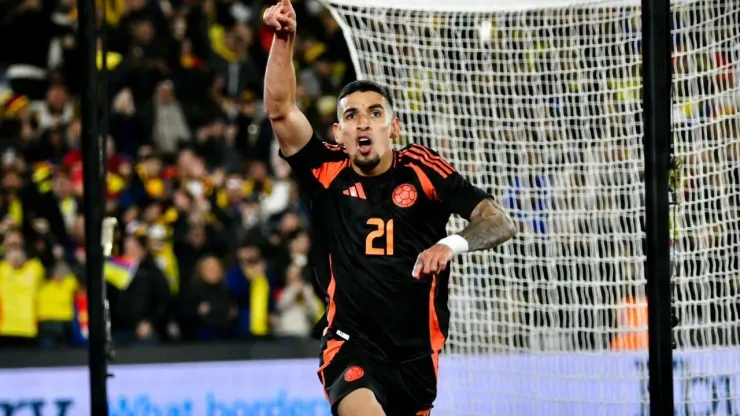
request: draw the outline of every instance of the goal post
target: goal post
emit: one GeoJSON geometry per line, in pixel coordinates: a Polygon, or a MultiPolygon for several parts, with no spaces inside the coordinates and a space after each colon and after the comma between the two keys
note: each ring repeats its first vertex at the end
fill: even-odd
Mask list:
{"type": "MultiPolygon", "coordinates": [[[[434,148],[472,182],[495,195],[521,227],[512,241],[493,251],[466,253],[453,264],[450,290],[451,328],[440,364],[440,386],[434,415],[641,415],[649,413],[645,188],[641,2],[637,1],[517,0],[323,0],[344,31],[358,77],[382,82],[392,89],[404,130],[399,145],[414,141],[434,148]]],[[[740,408],[740,116],[736,113],[740,94],[740,0],[684,0],[672,2],[670,15],[673,79],[672,95],[660,97],[671,104],[674,151],[680,163],[671,222],[676,238],[672,246],[675,306],[681,321],[673,333],[678,345],[673,361],[674,404],[677,414],[735,414],[740,408]]],[[[459,232],[465,221],[454,216],[447,229],[459,232]]]]}
{"type": "Polygon", "coordinates": [[[670,209],[669,196],[671,189],[671,165],[674,160],[671,115],[672,79],[671,22],[670,0],[641,0],[641,64],[643,132],[645,212],[643,226],[645,237],[645,272],[647,302],[649,406],[651,416],[658,416],[674,413],[673,365],[672,300],[670,244],[670,209]]]}

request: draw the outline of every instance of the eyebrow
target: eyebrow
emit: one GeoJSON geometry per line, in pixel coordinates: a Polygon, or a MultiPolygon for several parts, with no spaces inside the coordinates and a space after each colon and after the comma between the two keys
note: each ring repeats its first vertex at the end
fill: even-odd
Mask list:
{"type": "MultiPolygon", "coordinates": [[[[369,111],[370,110],[384,109],[383,105],[381,104],[373,104],[368,107],[369,111]]],[[[354,112],[358,110],[357,108],[353,107],[352,107],[347,109],[342,113],[345,114],[345,115],[350,112],[354,112]]]]}

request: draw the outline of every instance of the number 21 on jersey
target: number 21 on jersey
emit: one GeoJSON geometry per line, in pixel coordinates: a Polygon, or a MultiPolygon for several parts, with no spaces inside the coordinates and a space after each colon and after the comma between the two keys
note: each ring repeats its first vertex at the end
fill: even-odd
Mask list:
{"type": "Polygon", "coordinates": [[[388,220],[386,221],[380,218],[369,218],[366,224],[377,228],[367,235],[365,245],[365,254],[378,256],[383,255],[394,255],[394,236],[393,219],[388,220]],[[375,244],[375,240],[381,240],[381,241],[375,244]]]}

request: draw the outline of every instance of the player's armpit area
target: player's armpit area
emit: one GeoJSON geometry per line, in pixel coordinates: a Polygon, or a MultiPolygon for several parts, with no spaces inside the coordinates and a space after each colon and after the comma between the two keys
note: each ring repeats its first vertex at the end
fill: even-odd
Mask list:
{"type": "Polygon", "coordinates": [[[468,243],[470,251],[490,249],[499,245],[512,238],[516,233],[516,228],[513,222],[503,209],[497,202],[490,198],[486,198],[481,201],[477,205],[470,216],[470,221],[467,227],[459,233],[468,243]]]}

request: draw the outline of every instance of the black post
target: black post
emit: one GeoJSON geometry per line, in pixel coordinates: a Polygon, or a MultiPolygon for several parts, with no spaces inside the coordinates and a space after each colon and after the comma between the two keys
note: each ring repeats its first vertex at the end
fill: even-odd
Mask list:
{"type": "MultiPolygon", "coordinates": [[[[104,2],[102,14],[102,21],[98,31],[98,35],[100,40],[101,58],[101,66],[98,73],[97,80],[98,89],[97,94],[100,112],[99,117],[100,122],[99,127],[99,133],[103,138],[103,158],[105,159],[106,140],[109,133],[109,111],[108,82],[108,51],[107,14],[107,2],[104,2]]],[[[106,185],[105,180],[102,184],[106,185]]]]}
{"type": "Polygon", "coordinates": [[[673,414],[674,405],[673,390],[672,336],[671,312],[672,308],[670,253],[670,231],[669,182],[672,133],[671,112],[672,62],[671,58],[672,50],[670,28],[670,0],[642,0],[642,40],[644,103],[645,201],[646,207],[645,227],[646,233],[646,268],[648,307],[650,410],[652,416],[673,414]]]}
{"type": "Polygon", "coordinates": [[[102,188],[105,176],[103,149],[98,129],[97,108],[97,79],[96,54],[97,50],[94,0],[78,0],[78,16],[79,46],[83,52],[82,79],[86,80],[81,97],[83,171],[85,230],[86,275],[89,321],[89,345],[88,349],[91,415],[100,416],[108,416],[107,391],[106,330],[105,326],[103,288],[103,256],[101,237],[104,204],[102,188]]]}
{"type": "MultiPolygon", "coordinates": [[[[102,19],[99,30],[101,63],[97,78],[98,92],[97,91],[100,113],[99,118],[100,122],[99,127],[99,135],[102,139],[102,143],[100,151],[102,163],[101,171],[101,186],[104,211],[101,215],[102,219],[107,213],[107,155],[106,151],[107,147],[107,139],[109,135],[109,116],[111,103],[108,96],[108,34],[107,11],[108,2],[104,2],[102,14],[102,19]]],[[[112,337],[110,325],[110,313],[109,304],[105,302],[103,307],[104,311],[104,324],[107,329],[105,332],[105,350],[106,364],[114,359],[114,354],[112,337]]],[[[103,301],[107,299],[106,285],[103,277],[101,294],[103,301]]],[[[101,261],[105,263],[105,258],[111,254],[103,252],[101,261]]],[[[109,372],[108,377],[113,377],[109,372]]]]}

